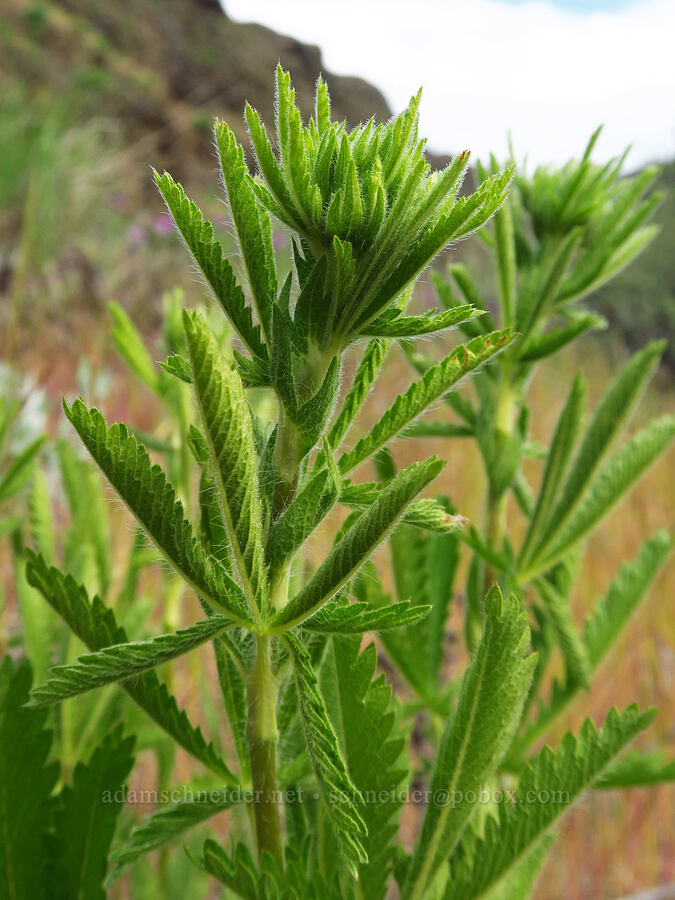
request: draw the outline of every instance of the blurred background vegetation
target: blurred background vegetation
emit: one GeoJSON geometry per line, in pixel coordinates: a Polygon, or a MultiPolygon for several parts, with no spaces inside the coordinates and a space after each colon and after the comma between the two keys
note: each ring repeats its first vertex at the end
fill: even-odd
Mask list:
{"type": "MultiPolygon", "coordinates": [[[[204,303],[204,288],[190,273],[148,169],[169,169],[228,236],[223,205],[213,192],[212,117],[224,117],[245,142],[242,111],[247,99],[272,121],[271,77],[277,60],[292,73],[300,105],[309,110],[315,80],[322,67],[320,50],[256,25],[237,24],[227,17],[217,0],[106,0],[4,0],[0,21],[0,389],[17,397],[20,408],[12,438],[18,450],[29,445],[45,426],[56,435],[65,434],[58,399],[81,390],[113,420],[127,419],[150,433],[163,428],[163,404],[128,375],[114,348],[108,304],[112,299],[129,314],[156,360],[166,342],[166,315],[177,287],[194,303],[204,303]]],[[[637,261],[593,297],[591,305],[610,321],[609,332],[588,336],[573,351],[556,356],[539,381],[533,399],[542,440],[550,434],[570,371],[582,367],[598,395],[619,362],[653,336],[671,339],[656,388],[645,401],[636,426],[673,404],[675,391],[675,250],[673,246],[675,161],[664,165],[655,188],[668,191],[654,218],[663,230],[637,261]]],[[[675,796],[670,788],[595,796],[572,813],[539,892],[542,899],[615,897],[645,885],[675,881],[675,796]]],[[[585,703],[599,719],[610,704],[658,705],[660,738],[674,740],[675,670],[672,617],[675,577],[672,569],[661,578],[623,646],[606,667],[604,683],[562,724],[576,727],[585,703]]],[[[672,454],[650,471],[626,506],[593,537],[584,565],[584,589],[576,598],[579,614],[588,609],[623,559],[636,554],[640,536],[672,523],[675,500],[672,454]]],[[[326,70],[335,114],[352,124],[368,118],[385,119],[391,114],[380,91],[358,78],[331,76],[326,70]]],[[[450,495],[461,514],[478,516],[485,492],[478,460],[458,441],[440,488],[450,495]]],[[[24,585],[13,567],[9,540],[0,541],[0,651],[21,643],[20,592],[24,585]]],[[[67,451],[46,451],[46,490],[56,505],[57,542],[78,541],[64,530],[69,518],[64,472],[74,472],[75,484],[87,481],[64,462],[67,451]]],[[[403,355],[387,360],[386,395],[392,397],[407,384],[408,370],[403,355]]],[[[199,721],[203,686],[193,666],[179,694],[199,721]]],[[[448,251],[446,260],[480,266],[484,250],[476,237],[448,251]]],[[[129,551],[131,526],[114,510],[104,539],[129,551]]],[[[373,422],[383,410],[387,397],[379,394],[369,402],[373,422]]],[[[429,286],[423,283],[414,302],[422,306],[434,302],[429,286]]],[[[419,450],[409,441],[402,451],[412,462],[419,450]]]]}

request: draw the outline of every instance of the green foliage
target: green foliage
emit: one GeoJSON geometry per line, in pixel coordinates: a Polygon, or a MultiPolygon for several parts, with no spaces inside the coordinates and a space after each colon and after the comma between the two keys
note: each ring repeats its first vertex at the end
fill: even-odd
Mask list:
{"type": "Polygon", "coordinates": [[[100,412],[96,409],[88,410],[81,400],[76,400],[70,408],[64,403],[66,414],[96,462],[132,513],[162,554],[194,590],[206,600],[224,609],[226,613],[241,622],[249,622],[247,606],[241,590],[214,559],[207,556],[197,539],[193,537],[191,525],[184,516],[182,504],[176,499],[175,492],[158,465],[152,465],[147,452],[122,424],[107,426],[100,412]]]}
{"type": "MultiPolygon", "coordinates": [[[[97,596],[91,602],[84,587],[76,583],[72,576],[66,576],[54,567],[49,568],[42,557],[28,553],[27,576],[29,583],[42,593],[45,599],[64,620],[76,636],[91,650],[98,650],[112,645],[126,642],[126,634],[117,624],[113,611],[105,606],[97,596]]],[[[219,758],[211,744],[207,744],[200,729],[191,725],[184,711],[180,710],[165,685],[160,683],[154,672],[149,671],[131,681],[120,683],[131,696],[172,739],[214,773],[228,781],[236,781],[223,761],[219,758]]]]}
{"type": "Polygon", "coordinates": [[[501,803],[498,808],[498,819],[488,818],[485,825],[485,836],[477,845],[468,863],[460,859],[454,866],[451,858],[452,875],[445,896],[449,898],[477,898],[487,896],[516,868],[538,852],[539,841],[545,840],[551,828],[576,800],[607,768],[619,752],[652,721],[654,713],[639,714],[636,707],[632,706],[620,714],[612,708],[599,732],[589,718],[584,722],[578,739],[568,732],[556,752],[547,747],[528,765],[519,782],[516,803],[501,803]]]}
{"type": "MultiPolygon", "coordinates": [[[[479,190],[459,197],[467,152],[432,175],[418,132],[419,95],[392,121],[355,127],[332,121],[327,85],[317,81],[314,115],[304,124],[288,74],[278,68],[274,141],[254,109],[245,112],[258,170],[254,175],[231,127],[218,121],[214,136],[238,252],[236,267],[226,258],[214,228],[169,174],[154,177],[181,236],[230,325],[180,307],[179,296],[168,297],[159,367],[122,307],[111,305],[113,343],[129,368],[161,404],[167,425],[158,437],[113,424],[78,398],[64,411],[90,455],[140,527],[124,571],[111,556],[109,525],[92,469],[62,443],[57,454],[72,520],[61,553],[43,477],[36,477],[30,501],[31,551],[15,538],[17,566],[27,561],[22,616],[34,620],[41,595],[90,653],[69,642],[48,675],[50,640],[26,639],[44,681],[31,691],[27,668],[0,667],[0,801],[30,833],[25,846],[4,833],[1,861],[12,885],[37,873],[58,881],[58,896],[101,897],[107,857],[132,874],[157,849],[164,880],[169,843],[188,838],[192,862],[238,897],[308,900],[385,900],[397,880],[402,898],[529,897],[560,817],[586,789],[656,783],[672,778],[672,765],[660,753],[616,758],[652,716],[612,711],[599,733],[590,724],[530,759],[530,746],[589,681],[665,561],[672,539],[659,531],[623,569],[582,628],[571,615],[574,580],[584,540],[672,440],[674,418],[659,418],[613,449],[664,349],[659,342],[646,347],[619,373],[584,430],[585,382],[576,376],[548,448],[530,438],[527,391],[538,362],[603,323],[576,304],[649,242],[652,199],[643,200],[653,172],[619,181],[619,166],[594,167],[588,150],[581,162],[519,178],[507,199],[513,168],[482,170],[479,190]],[[228,787],[158,809],[109,848],[120,805],[100,803],[129,774],[132,743],[118,727],[125,692],[171,740],[171,747],[139,728],[140,736],[157,750],[159,785],[171,778],[173,743],[183,748],[228,787]],[[486,467],[487,521],[469,528],[447,498],[420,497],[445,466],[434,456],[397,471],[389,445],[409,436],[475,439],[486,467]],[[416,279],[447,243],[480,228],[494,215],[486,240],[494,255],[499,305],[485,303],[481,281],[462,266],[451,269],[453,284],[435,274],[440,308],[413,315],[405,313],[416,279]],[[230,733],[221,753],[184,714],[155,669],[209,642],[216,662],[198,681],[201,699],[216,685],[230,733]],[[55,795],[44,704],[62,727],[73,696],[118,682],[93,711],[93,730],[109,735],[72,774],[72,783],[55,795]],[[394,341],[419,373],[372,428],[340,454],[394,341]],[[462,549],[471,553],[464,611],[469,666],[448,680],[448,628],[462,549]],[[153,560],[165,561],[178,579],[157,575],[165,624],[159,637],[145,627],[138,572],[153,560]],[[396,839],[405,791],[420,783],[431,793],[409,856],[396,839]],[[437,360],[416,351],[411,340],[457,327],[468,338],[437,360]],[[379,669],[376,645],[360,646],[366,632],[378,632],[382,655],[411,689],[399,706],[379,669]],[[232,849],[188,833],[227,809],[232,849]],[[373,555],[390,541],[394,592],[386,594],[373,555]],[[324,521],[337,533],[314,569],[309,544],[324,521]],[[292,255],[275,260],[272,220],[290,230],[292,255]],[[515,547],[507,499],[513,491],[525,520],[521,545],[515,547]],[[515,800],[479,810],[476,795],[512,786],[515,800]],[[554,649],[564,658],[564,676],[542,697],[554,649]],[[543,467],[534,493],[522,467],[526,457],[543,467]],[[443,400],[455,421],[419,419],[443,400]],[[354,470],[371,460],[378,480],[351,481],[354,470]],[[27,734],[30,747],[18,752],[11,740],[15,733],[27,734]],[[405,750],[413,727],[419,750],[410,761],[405,750]],[[243,348],[228,355],[230,326],[243,348]],[[354,376],[343,363],[347,350],[356,355],[354,376]],[[458,392],[470,374],[474,398],[458,392]]],[[[0,500],[21,488],[39,443],[1,469],[0,500]]],[[[219,712],[205,703],[205,726],[221,737],[219,712]]],[[[2,407],[0,444],[14,411],[2,407]]]]}
{"type": "Polygon", "coordinates": [[[53,801],[51,796],[58,777],[58,764],[47,764],[51,743],[51,734],[45,727],[46,715],[45,711],[25,709],[32,678],[30,666],[26,661],[15,668],[10,656],[5,656],[0,664],[0,775],[2,787],[0,798],[2,821],[13,825],[2,829],[2,851],[0,855],[0,896],[13,900],[28,896],[45,897],[44,880],[46,862],[43,851],[41,833],[52,812],[53,801]]]}
{"type": "Polygon", "coordinates": [[[304,588],[275,618],[274,625],[285,630],[304,621],[326,604],[356,573],[393,529],[409,504],[440,471],[444,465],[434,457],[423,463],[415,463],[397,475],[378,496],[369,508],[360,516],[335,545],[327,558],[304,588]]]}
{"type": "Polygon", "coordinates": [[[143,855],[167,843],[182,838],[186,831],[210,819],[233,805],[232,792],[226,791],[198,791],[195,799],[182,801],[163,808],[145,818],[141,824],[134,828],[127,840],[115,846],[110,855],[111,860],[119,865],[115,874],[120,874],[122,868],[143,855]]]}
{"type": "Polygon", "coordinates": [[[442,362],[428,369],[422,378],[411,386],[406,393],[398,397],[379,422],[374,425],[369,435],[361,440],[354,449],[340,457],[339,466],[344,475],[365,461],[394,438],[429,407],[442,397],[463,376],[473,371],[505,346],[511,337],[507,333],[499,332],[485,337],[476,338],[465,346],[460,346],[442,362]]]}
{"type": "Polygon", "coordinates": [[[133,765],[133,738],[123,738],[121,725],[97,748],[87,764],[79,764],[74,771],[72,786],[63,787],[54,812],[54,835],[51,846],[54,862],[48,872],[51,896],[60,898],[84,897],[101,900],[107,896],[103,884],[106,875],[108,851],[113,837],[117,818],[123,804],[124,791],[119,791],[133,765]]]}
{"type": "Polygon", "coordinates": [[[237,373],[223,364],[216,341],[200,315],[184,313],[184,322],[190,355],[193,380],[208,449],[212,472],[216,485],[219,505],[240,580],[249,605],[249,615],[255,616],[264,610],[267,601],[262,524],[262,510],[257,472],[257,459],[250,411],[245,399],[243,386],[237,373]]]}
{"type": "Polygon", "coordinates": [[[367,801],[360,811],[367,829],[364,847],[368,859],[359,863],[358,876],[363,894],[373,900],[382,900],[387,892],[396,849],[395,838],[403,802],[399,791],[407,773],[404,734],[399,724],[396,706],[392,699],[392,690],[381,674],[376,674],[376,650],[372,643],[359,653],[360,638],[335,637],[328,646],[321,670],[321,682],[327,701],[328,713],[335,727],[341,748],[353,782],[367,801]]]}
{"type": "Polygon", "coordinates": [[[285,640],[291,654],[298,701],[298,711],[302,724],[311,763],[321,791],[325,812],[335,831],[348,864],[356,872],[355,865],[369,861],[363,842],[368,832],[359,809],[363,802],[357,787],[351,781],[338,745],[336,735],[329,721],[309,654],[294,635],[286,635],[285,640]]]}
{"type": "Polygon", "coordinates": [[[104,737],[87,763],[76,765],[71,784],[62,785],[58,794],[54,792],[59,775],[59,762],[47,763],[52,743],[52,733],[45,728],[46,712],[26,706],[32,677],[29,663],[25,661],[15,666],[7,655],[0,663],[0,811],[4,825],[0,840],[0,896],[9,900],[21,900],[26,897],[63,899],[76,897],[103,898],[109,851],[117,819],[123,804],[124,784],[133,764],[133,738],[123,738],[121,725],[104,737]]]}
{"type": "Polygon", "coordinates": [[[443,862],[452,853],[477,806],[468,799],[476,795],[492,776],[509,746],[518,726],[531,680],[535,657],[525,655],[529,637],[526,616],[515,596],[503,599],[496,585],[485,599],[486,623],[484,634],[474,660],[464,676],[456,710],[443,735],[430,784],[431,798],[424,820],[420,837],[408,870],[403,892],[403,898],[419,898],[427,896],[427,891],[443,862]]]}
{"type": "Polygon", "coordinates": [[[230,624],[223,616],[213,616],[185,629],[146,641],[112,645],[92,654],[81,657],[75,665],[57,667],[51,670],[51,677],[45,684],[33,690],[31,697],[31,705],[36,706],[48,705],[103,685],[133,677],[145,672],[149,669],[174,659],[212,639],[230,624]]]}

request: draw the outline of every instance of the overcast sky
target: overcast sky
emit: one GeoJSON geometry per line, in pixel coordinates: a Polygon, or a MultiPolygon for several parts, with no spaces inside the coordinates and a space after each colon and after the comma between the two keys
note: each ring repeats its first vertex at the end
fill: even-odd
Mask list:
{"type": "Polygon", "coordinates": [[[420,85],[424,86],[421,116],[421,134],[428,136],[430,149],[451,153],[467,148],[483,159],[491,150],[505,156],[509,130],[519,162],[526,153],[531,163],[561,162],[581,152],[587,138],[600,122],[606,124],[594,157],[600,162],[633,144],[628,166],[675,156],[675,0],[463,0],[222,0],[229,15],[239,21],[255,21],[321,47],[327,71],[361,75],[379,87],[395,112],[401,109],[420,85]]]}

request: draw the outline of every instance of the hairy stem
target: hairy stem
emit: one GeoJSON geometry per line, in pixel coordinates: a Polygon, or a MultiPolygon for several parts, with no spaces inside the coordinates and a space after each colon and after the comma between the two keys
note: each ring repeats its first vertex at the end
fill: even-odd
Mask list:
{"type": "Polygon", "coordinates": [[[276,711],[278,686],[272,669],[270,637],[261,634],[257,639],[257,652],[255,666],[249,678],[247,689],[248,705],[247,737],[250,751],[254,814],[257,846],[259,855],[266,851],[272,855],[281,868],[283,861],[281,843],[280,800],[277,789],[276,770],[276,747],[278,738],[276,711]]]}
{"type": "Polygon", "coordinates": [[[275,487],[272,508],[272,515],[273,519],[277,518],[294,498],[297,489],[299,477],[299,432],[280,403],[278,427],[274,456],[275,487]]]}

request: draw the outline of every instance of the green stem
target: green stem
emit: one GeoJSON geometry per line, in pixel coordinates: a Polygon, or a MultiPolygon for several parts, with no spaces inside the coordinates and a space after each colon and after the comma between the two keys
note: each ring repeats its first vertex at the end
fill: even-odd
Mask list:
{"type": "Polygon", "coordinates": [[[276,481],[272,509],[272,515],[273,519],[277,518],[294,498],[298,484],[300,467],[299,452],[299,435],[296,425],[291,421],[280,401],[277,437],[275,446],[273,463],[276,481]]]}
{"type": "MultiPolygon", "coordinates": [[[[508,447],[512,438],[517,416],[517,396],[507,372],[502,370],[498,391],[495,415],[495,446],[508,447]]],[[[499,551],[507,531],[507,491],[503,490],[498,494],[490,488],[488,495],[486,517],[486,536],[488,545],[499,551]]],[[[497,581],[500,573],[487,563],[484,572],[484,595],[497,581]]]]}
{"type": "Polygon", "coordinates": [[[259,635],[257,639],[257,652],[255,666],[249,678],[247,687],[248,707],[247,737],[250,751],[254,814],[258,855],[269,851],[281,869],[283,863],[281,843],[280,802],[276,778],[276,749],[278,737],[276,714],[278,687],[272,668],[270,637],[266,635],[259,635]]]}

